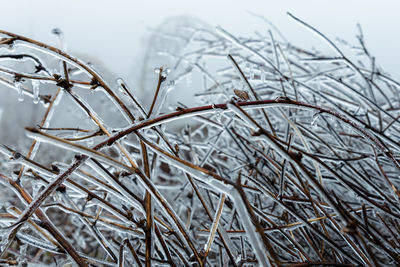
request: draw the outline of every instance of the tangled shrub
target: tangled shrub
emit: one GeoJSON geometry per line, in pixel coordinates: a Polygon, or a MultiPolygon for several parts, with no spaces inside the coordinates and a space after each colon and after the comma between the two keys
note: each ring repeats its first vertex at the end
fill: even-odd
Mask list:
{"type": "Polygon", "coordinates": [[[308,24],[290,14],[288,15],[326,41],[333,50],[333,56],[300,48],[288,43],[279,32],[248,38],[237,38],[219,26],[216,32],[192,27],[190,36],[181,36],[187,44],[180,55],[160,50],[159,57],[167,56],[176,63],[170,68],[160,67],[155,69],[158,82],[149,107],[143,106],[121,78],[115,91],[91,66],[60,49],[11,33],[0,31],[3,64],[0,68],[0,81],[6,86],[17,91],[19,101],[28,96],[43,107],[44,117],[35,125],[25,128],[26,135],[34,141],[20,151],[2,143],[1,179],[4,203],[0,215],[2,237],[1,246],[1,264],[27,265],[132,266],[231,266],[386,266],[399,264],[399,155],[399,83],[379,68],[365,46],[361,29],[358,36],[359,46],[352,46],[343,41],[339,42],[343,49],[356,50],[357,54],[350,57],[336,44],[308,24]],[[168,94],[181,89],[205,88],[194,96],[200,104],[193,107],[183,103],[167,104],[168,94]],[[92,99],[103,99],[95,105],[92,99]]]}

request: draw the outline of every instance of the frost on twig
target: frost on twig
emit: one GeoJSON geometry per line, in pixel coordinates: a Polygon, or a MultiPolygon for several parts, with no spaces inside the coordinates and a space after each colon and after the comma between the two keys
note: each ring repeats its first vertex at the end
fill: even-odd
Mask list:
{"type": "MultiPolygon", "coordinates": [[[[14,101],[33,102],[40,119],[25,129],[26,137],[16,146],[0,144],[1,162],[0,182],[3,202],[0,212],[0,264],[61,264],[73,263],[82,266],[182,266],[297,266],[316,265],[359,266],[400,265],[399,161],[399,83],[384,72],[367,49],[361,28],[355,46],[343,41],[335,42],[290,13],[291,18],[325,41],[333,51],[328,54],[297,47],[275,29],[252,36],[238,37],[219,25],[215,31],[197,26],[183,25],[185,34],[158,30],[154,34],[178,43],[180,48],[158,51],[159,61],[168,58],[171,66],[157,65],[145,76],[153,79],[154,87],[143,101],[120,77],[115,84],[107,80],[90,65],[66,52],[61,30],[53,32],[60,38],[61,49],[5,31],[0,31],[0,89],[14,91],[14,101]],[[196,91],[192,100],[176,97],[184,89],[188,92],[196,91]]],[[[1,109],[2,121],[13,116],[1,109]]]]}

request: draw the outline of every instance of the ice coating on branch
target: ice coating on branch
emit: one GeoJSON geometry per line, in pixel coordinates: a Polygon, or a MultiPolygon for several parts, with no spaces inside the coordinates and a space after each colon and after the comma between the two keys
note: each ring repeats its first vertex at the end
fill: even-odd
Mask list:
{"type": "Polygon", "coordinates": [[[13,156],[13,153],[6,145],[0,144],[0,153],[1,153],[6,156],[10,158],[13,156]]]}
{"type": "Polygon", "coordinates": [[[175,85],[175,81],[174,80],[170,80],[168,84],[166,84],[161,87],[160,92],[159,99],[157,103],[157,107],[154,113],[153,117],[158,115],[163,107],[164,107],[164,104],[166,101],[168,94],[174,89],[175,85]]]}
{"type": "Polygon", "coordinates": [[[244,121],[246,122],[248,126],[252,128],[254,130],[258,130],[258,128],[254,123],[254,122],[249,119],[239,107],[234,104],[229,102],[228,104],[227,102],[227,108],[233,111],[237,115],[244,121]]]}
{"type": "Polygon", "coordinates": [[[126,90],[128,90],[127,86],[125,82],[122,78],[120,78],[120,77],[116,79],[116,83],[118,87],[118,91],[120,92],[121,96],[123,96],[123,99],[127,101],[131,101],[126,90]]]}
{"type": "MultiPolygon", "coordinates": [[[[96,164],[90,161],[89,160],[86,164],[96,171],[99,174],[115,188],[130,202],[130,204],[143,213],[143,209],[140,203],[135,199],[117,182],[105,172],[105,170],[100,167],[96,164]]],[[[108,188],[104,187],[103,188],[107,190],[107,189],[108,188]]],[[[116,193],[112,192],[110,193],[114,194],[116,193]]]]}

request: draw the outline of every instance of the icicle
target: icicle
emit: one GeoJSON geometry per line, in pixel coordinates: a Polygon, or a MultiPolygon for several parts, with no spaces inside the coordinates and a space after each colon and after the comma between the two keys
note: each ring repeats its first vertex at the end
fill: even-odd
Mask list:
{"type": "Polygon", "coordinates": [[[23,90],[21,81],[16,81],[14,84],[14,85],[16,88],[18,92],[18,101],[22,102],[24,99],[23,90]]]}
{"type": "Polygon", "coordinates": [[[52,29],[51,33],[57,36],[58,36],[60,44],[59,45],[61,46],[59,46],[61,50],[66,51],[67,51],[66,43],[65,42],[64,35],[61,29],[57,28],[53,28],[55,29],[52,29]]]}
{"type": "Polygon", "coordinates": [[[315,128],[317,128],[318,124],[317,126],[317,121],[319,117],[320,113],[321,112],[318,112],[316,113],[312,116],[311,125],[312,126],[315,128]]]}
{"type": "Polygon", "coordinates": [[[40,103],[39,102],[39,91],[40,83],[39,81],[34,79],[35,80],[32,80],[33,99],[33,103],[36,104],[40,103]]]}
{"type": "Polygon", "coordinates": [[[260,71],[260,78],[261,82],[265,82],[266,80],[266,74],[264,70],[262,68],[260,71]]]}
{"type": "Polygon", "coordinates": [[[250,79],[254,79],[255,77],[255,70],[253,66],[251,65],[250,64],[249,75],[250,79]]]}

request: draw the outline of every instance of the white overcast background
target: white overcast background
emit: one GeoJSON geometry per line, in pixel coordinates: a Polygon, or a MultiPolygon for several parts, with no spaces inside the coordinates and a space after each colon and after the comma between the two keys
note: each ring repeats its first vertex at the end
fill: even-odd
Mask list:
{"type": "Polygon", "coordinates": [[[212,26],[219,25],[236,34],[251,36],[256,29],[261,32],[267,29],[266,24],[245,11],[250,11],[262,14],[277,26],[291,42],[304,48],[313,45],[319,48],[327,46],[310,33],[287,17],[286,12],[290,12],[314,26],[331,38],[339,37],[355,43],[356,24],[360,23],[363,28],[367,46],[376,57],[377,63],[394,77],[399,78],[400,18],[400,1],[343,0],[329,1],[318,0],[308,1],[250,1],[219,1],[215,0],[191,1],[166,0],[162,1],[103,1],[99,0],[39,1],[29,1],[14,0],[0,2],[0,28],[9,31],[52,44],[57,45],[57,40],[50,32],[55,26],[63,30],[70,53],[78,55],[87,54],[91,57],[97,57],[116,77],[120,76],[131,82],[138,81],[140,72],[136,71],[140,66],[148,34],[148,27],[157,27],[167,18],[172,16],[189,15],[202,20],[212,26]]]}

